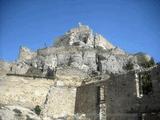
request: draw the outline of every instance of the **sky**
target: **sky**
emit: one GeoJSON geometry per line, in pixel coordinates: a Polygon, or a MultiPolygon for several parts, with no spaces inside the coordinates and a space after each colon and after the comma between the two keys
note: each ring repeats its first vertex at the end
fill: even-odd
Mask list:
{"type": "Polygon", "coordinates": [[[0,0],[0,60],[13,61],[18,58],[19,50],[20,46],[25,46],[29,48],[34,51],[38,50],[37,49],[45,47],[45,44],[50,47],[53,43],[55,38],[63,34],[70,29],[74,27],[78,26],[78,22],[89,26],[93,31],[101,34],[114,45],[119,47],[130,53],[143,52],[151,55],[156,61],[160,61],[160,0],[0,0]]]}

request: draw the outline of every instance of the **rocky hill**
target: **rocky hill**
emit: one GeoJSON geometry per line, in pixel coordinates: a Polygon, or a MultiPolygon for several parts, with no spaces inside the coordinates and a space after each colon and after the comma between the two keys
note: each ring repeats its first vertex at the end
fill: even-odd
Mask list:
{"type": "Polygon", "coordinates": [[[42,76],[44,77],[47,76],[52,76],[54,70],[60,68],[60,67],[69,66],[83,71],[89,73],[89,74],[93,72],[106,73],[110,74],[111,73],[116,74],[123,73],[127,71],[126,67],[128,64],[132,65],[132,69],[140,69],[144,67],[149,62],[153,62],[152,58],[148,55],[144,54],[145,53],[130,54],[117,47],[113,45],[101,35],[93,32],[89,27],[81,24],[79,24],[79,26],[75,28],[73,28],[57,39],[54,45],[50,47],[39,49],[35,52],[30,52],[32,51],[25,47],[20,47],[19,59],[13,64],[10,67],[9,73],[16,74],[22,74],[42,76]]]}
{"type": "MultiPolygon", "coordinates": [[[[16,62],[9,63],[2,61],[0,63],[0,84],[1,88],[0,95],[0,102],[1,106],[0,113],[0,120],[18,119],[35,120],[44,118],[47,119],[56,118],[56,112],[52,112],[56,109],[58,111],[64,111],[59,108],[55,108],[53,103],[50,101],[58,102],[57,98],[54,98],[54,92],[58,89],[54,86],[68,86],[68,90],[73,93],[71,96],[74,96],[74,90],[72,87],[77,87],[84,83],[106,79],[110,77],[110,75],[124,74],[129,71],[140,70],[150,67],[154,65],[154,61],[152,57],[144,53],[130,54],[116,46],[113,45],[101,35],[92,31],[89,27],[85,25],[80,24],[76,27],[71,29],[62,36],[58,37],[53,45],[49,47],[39,49],[34,52],[25,47],[20,47],[19,57],[16,62]],[[37,106],[38,105],[42,108],[41,116],[39,117],[31,111],[37,106]]],[[[68,100],[71,98],[65,98],[66,102],[70,103],[75,102],[68,100]]],[[[70,105],[69,107],[63,109],[70,109],[69,113],[73,111],[70,105]]],[[[67,95],[68,93],[63,89],[62,91],[67,95]]]]}

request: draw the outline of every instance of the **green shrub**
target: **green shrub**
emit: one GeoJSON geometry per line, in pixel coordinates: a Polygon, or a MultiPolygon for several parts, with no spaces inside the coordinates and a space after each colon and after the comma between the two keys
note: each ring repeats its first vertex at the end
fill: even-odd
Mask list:
{"type": "Polygon", "coordinates": [[[142,82],[142,86],[143,94],[147,94],[151,92],[152,92],[152,86],[151,75],[149,73],[145,72],[142,76],[141,78],[142,82]]]}
{"type": "Polygon", "coordinates": [[[36,105],[34,109],[34,110],[37,115],[40,115],[41,111],[41,109],[39,105],[36,105]]]}
{"type": "MultiPolygon", "coordinates": [[[[21,116],[22,114],[23,113],[19,110],[15,108],[15,109],[12,110],[16,113],[17,116],[21,116]]],[[[0,118],[0,120],[1,120],[1,119],[0,118]]]]}
{"type": "Polygon", "coordinates": [[[151,58],[151,60],[147,62],[141,64],[142,67],[147,68],[151,67],[155,65],[155,62],[153,58],[151,58]]]}
{"type": "Polygon", "coordinates": [[[133,63],[132,63],[129,61],[124,67],[125,70],[132,70],[133,68],[133,63]]]}
{"type": "Polygon", "coordinates": [[[160,65],[160,62],[157,62],[156,65],[160,65]]]}

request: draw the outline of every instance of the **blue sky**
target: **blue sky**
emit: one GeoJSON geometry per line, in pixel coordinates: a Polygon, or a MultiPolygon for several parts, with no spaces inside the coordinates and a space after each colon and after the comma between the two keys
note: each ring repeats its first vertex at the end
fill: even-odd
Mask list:
{"type": "Polygon", "coordinates": [[[43,48],[45,43],[49,46],[53,44],[54,38],[63,34],[71,28],[77,26],[78,22],[89,25],[94,31],[100,33],[105,37],[113,44],[125,50],[130,53],[135,53],[141,51],[149,54],[154,57],[156,61],[160,61],[160,0],[0,0],[0,59],[10,61],[15,60],[18,56],[19,47],[22,45],[35,50],[39,48],[43,48]]]}

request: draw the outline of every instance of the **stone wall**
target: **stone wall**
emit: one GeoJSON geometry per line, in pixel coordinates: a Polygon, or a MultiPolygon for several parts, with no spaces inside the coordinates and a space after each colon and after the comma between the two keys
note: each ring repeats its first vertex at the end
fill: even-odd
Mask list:
{"type": "MultiPolygon", "coordinates": [[[[151,113],[158,114],[158,113],[160,110],[160,102],[159,104],[160,97],[160,93],[159,89],[160,83],[160,73],[159,75],[160,67],[158,66],[150,70],[145,72],[147,72],[151,75],[152,86],[153,91],[151,93],[147,94],[142,94],[139,96],[138,97],[138,92],[140,92],[141,84],[136,85],[136,77],[135,73],[137,72],[130,72],[126,74],[116,76],[112,76],[109,80],[107,80],[105,84],[106,86],[106,91],[105,95],[106,99],[106,111],[107,119],[125,120],[129,119],[130,120],[136,120],[144,118],[144,120],[146,119],[147,120],[147,117],[145,116],[149,116],[151,118],[156,116],[154,115],[150,115],[151,113]]],[[[139,74],[143,74],[144,72],[140,72],[139,74]]],[[[140,80],[139,78],[139,82],[140,84],[140,80]]],[[[158,115],[156,117],[160,118],[158,116],[158,115]]]]}
{"type": "Polygon", "coordinates": [[[75,109],[75,113],[82,114],[86,114],[86,117],[91,119],[92,120],[98,120],[99,118],[99,91],[98,87],[90,85],[86,86],[88,85],[84,86],[82,86],[77,88],[76,103],[75,109]]]}
{"type": "Polygon", "coordinates": [[[154,93],[160,93],[160,65],[152,69],[151,74],[151,76],[153,88],[154,93]]]}
{"type": "Polygon", "coordinates": [[[51,55],[56,56],[57,64],[57,66],[71,66],[77,68],[86,72],[90,71],[95,70],[97,69],[96,58],[96,52],[97,51],[88,49],[84,50],[74,47],[70,48],[72,47],[66,48],[59,48],[49,47],[51,48],[42,49],[38,50],[38,55],[44,56],[49,55],[51,55]]]}
{"type": "Polygon", "coordinates": [[[44,56],[52,54],[55,54],[57,49],[56,47],[47,47],[49,48],[38,49],[37,51],[37,55],[44,56]]]}
{"type": "Polygon", "coordinates": [[[125,75],[120,75],[115,77],[111,77],[111,79],[107,80],[106,83],[106,91],[105,95],[106,99],[106,113],[107,119],[125,120],[129,119],[130,120],[135,120],[137,116],[135,114],[131,114],[133,111],[137,109],[137,103],[138,101],[136,95],[136,83],[134,78],[135,78],[134,72],[132,72],[125,75]]]}
{"type": "MultiPolygon", "coordinates": [[[[156,112],[160,111],[160,66],[157,66],[147,72],[150,74],[152,83],[152,93],[150,93],[147,95],[143,94],[143,98],[142,96],[140,103],[141,101],[141,104],[140,111],[144,113],[156,112]]],[[[142,73],[144,72],[140,73],[140,74],[144,74],[142,73]]]]}
{"type": "Polygon", "coordinates": [[[58,87],[53,87],[51,88],[46,101],[43,112],[44,114],[44,116],[49,117],[57,118],[62,117],[66,117],[67,115],[72,116],[74,115],[75,102],[76,96],[76,88],[74,87],[70,87],[70,88],[66,86],[67,87],[63,86],[56,86],[58,87]]]}

